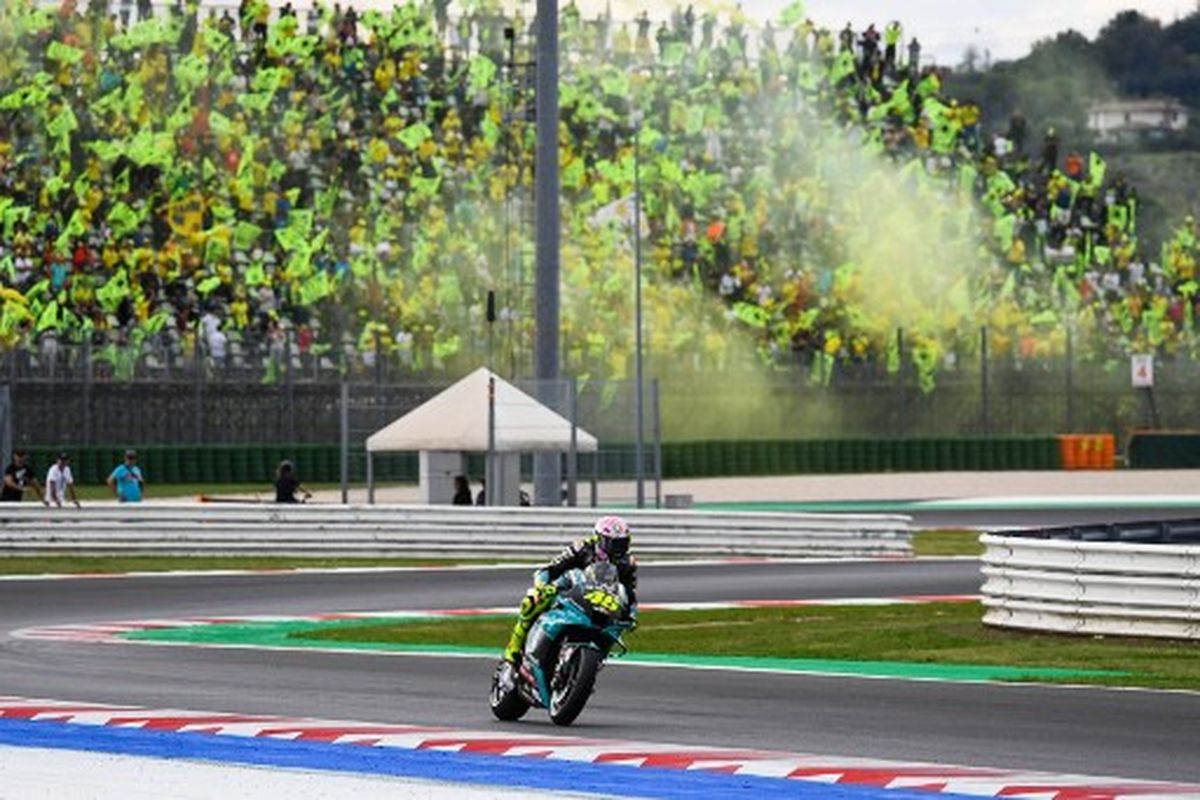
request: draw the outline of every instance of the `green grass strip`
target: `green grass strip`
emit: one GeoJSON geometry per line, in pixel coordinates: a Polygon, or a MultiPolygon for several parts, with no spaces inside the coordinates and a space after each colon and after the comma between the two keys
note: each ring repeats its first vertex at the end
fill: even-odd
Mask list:
{"type": "MultiPolygon", "coordinates": [[[[862,661],[724,656],[695,656],[655,653],[632,653],[619,659],[626,663],[717,669],[729,669],[952,681],[1004,681],[1070,679],[1114,674],[1102,671],[1026,668],[980,665],[948,665],[877,661],[862,661]]],[[[195,626],[186,628],[139,631],[124,635],[126,639],[167,643],[253,647],[333,649],[357,651],[375,651],[436,653],[499,657],[500,645],[486,646],[361,640],[327,636],[333,632],[363,631],[362,621],[338,621],[324,622],[290,621],[286,622],[195,626]]],[[[429,624],[427,619],[389,620],[389,625],[429,624]]]]}
{"type": "MultiPolygon", "coordinates": [[[[979,621],[983,610],[977,603],[934,604],[880,607],[839,607],[643,612],[641,627],[628,640],[633,652],[623,660],[632,663],[692,667],[954,681],[1025,681],[1200,689],[1200,647],[1188,643],[1086,639],[986,629],[979,621]]],[[[272,647],[335,649],[496,656],[511,626],[511,615],[466,618],[424,617],[357,620],[264,622],[139,631],[125,638],[155,642],[272,647]]]]}

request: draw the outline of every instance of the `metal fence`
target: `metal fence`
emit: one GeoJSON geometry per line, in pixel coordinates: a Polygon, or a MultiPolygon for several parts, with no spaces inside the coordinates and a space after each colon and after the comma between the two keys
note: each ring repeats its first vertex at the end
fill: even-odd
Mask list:
{"type": "MultiPolygon", "coordinates": [[[[878,363],[841,362],[819,380],[801,355],[796,364],[767,371],[750,364],[714,372],[649,357],[646,374],[659,376],[659,431],[666,440],[781,438],[880,438],[1049,435],[1073,432],[1114,432],[1121,439],[1133,429],[1192,429],[1200,427],[1195,399],[1200,393],[1200,363],[1183,355],[1157,362],[1153,389],[1133,389],[1128,360],[1099,363],[1071,357],[1026,358],[1010,353],[981,356],[978,349],[947,355],[928,386],[909,363],[893,371],[878,363]]],[[[154,444],[333,443],[339,441],[339,397],[342,383],[350,386],[355,432],[371,429],[431,397],[451,382],[448,377],[418,372],[402,354],[354,349],[317,353],[288,338],[271,342],[242,342],[219,357],[200,350],[122,348],[59,344],[36,352],[10,351],[0,356],[0,382],[9,388],[13,444],[51,446],[154,444]]],[[[580,380],[576,397],[578,421],[606,443],[633,444],[634,396],[629,383],[580,380]]],[[[646,415],[646,441],[653,440],[654,418],[646,415]]]]}

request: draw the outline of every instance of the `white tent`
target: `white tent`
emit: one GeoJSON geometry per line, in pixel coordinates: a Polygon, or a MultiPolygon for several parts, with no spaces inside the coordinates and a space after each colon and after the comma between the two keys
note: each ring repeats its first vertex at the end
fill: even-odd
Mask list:
{"type": "MultiPolygon", "coordinates": [[[[488,389],[491,372],[485,368],[480,368],[412,411],[370,436],[366,441],[367,452],[418,451],[486,452],[488,448],[488,389]]],[[[495,375],[495,451],[500,452],[566,451],[571,448],[572,426],[569,421],[501,378],[495,375]]],[[[575,446],[578,452],[596,452],[598,439],[580,428],[575,428],[575,446]]]]}
{"type": "Polygon", "coordinates": [[[489,382],[494,377],[494,458],[490,459],[488,485],[493,488],[500,504],[515,504],[519,495],[520,454],[538,451],[577,452],[597,452],[599,443],[595,437],[485,368],[480,368],[420,406],[367,438],[369,497],[373,497],[373,455],[380,452],[419,451],[421,496],[426,503],[448,502],[453,495],[453,479],[465,471],[465,452],[489,452],[489,382]]]}

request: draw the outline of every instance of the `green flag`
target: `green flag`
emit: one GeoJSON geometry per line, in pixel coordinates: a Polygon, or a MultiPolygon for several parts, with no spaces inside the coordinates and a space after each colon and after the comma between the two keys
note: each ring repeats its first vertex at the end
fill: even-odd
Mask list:
{"type": "Polygon", "coordinates": [[[59,307],[56,300],[51,300],[44,308],[38,317],[36,325],[36,332],[40,333],[45,329],[57,326],[59,307]]]}
{"type": "Polygon", "coordinates": [[[769,321],[769,317],[766,311],[759,306],[744,302],[734,303],[733,309],[734,315],[741,321],[751,327],[762,329],[767,327],[769,321]]]}
{"type": "Polygon", "coordinates": [[[220,278],[216,276],[211,276],[201,281],[196,287],[196,291],[202,296],[206,296],[214,291],[220,286],[221,282],[220,278]]]}
{"type": "Polygon", "coordinates": [[[262,233],[262,229],[258,226],[243,220],[237,222],[234,229],[234,242],[237,249],[242,250],[247,250],[251,249],[262,233]]]}
{"type": "Polygon", "coordinates": [[[497,67],[491,59],[485,56],[477,55],[470,61],[469,74],[470,88],[472,92],[478,92],[487,89],[492,83],[497,73],[497,67]]]}
{"type": "Polygon", "coordinates": [[[681,42],[670,42],[664,47],[661,60],[664,65],[670,67],[677,67],[683,64],[687,55],[687,45],[681,42]]]}
{"type": "Polygon", "coordinates": [[[238,104],[248,110],[260,113],[265,113],[268,109],[272,101],[273,95],[269,93],[264,92],[260,93],[247,93],[240,95],[237,99],[238,104]]]}
{"type": "Polygon", "coordinates": [[[176,80],[183,92],[189,93],[207,79],[208,68],[206,59],[195,54],[189,54],[179,61],[174,70],[176,80]]]}
{"type": "Polygon", "coordinates": [[[428,139],[433,135],[432,131],[424,122],[417,122],[403,129],[398,135],[399,140],[410,150],[415,150],[428,139]]]}
{"type": "Polygon", "coordinates": [[[261,263],[256,262],[246,270],[244,278],[246,284],[250,286],[256,286],[268,283],[268,279],[263,266],[261,263]]]}
{"type": "Polygon", "coordinates": [[[319,269],[307,280],[300,286],[300,300],[303,305],[311,305],[318,301],[332,292],[328,275],[325,270],[319,269]]]}
{"type": "Polygon", "coordinates": [[[170,318],[170,314],[164,311],[155,314],[146,320],[143,324],[143,328],[147,334],[152,335],[157,333],[163,329],[170,318]]]}
{"type": "Polygon", "coordinates": [[[142,131],[136,135],[126,148],[126,155],[140,166],[156,165],[166,167],[172,165],[174,150],[174,137],[169,133],[155,133],[151,131],[142,131]]]}
{"type": "Polygon", "coordinates": [[[993,231],[1000,245],[1005,252],[1009,251],[1013,246],[1016,217],[1012,214],[1008,214],[994,221],[993,227],[993,231]]]}
{"type": "Polygon", "coordinates": [[[209,114],[209,124],[212,131],[217,135],[223,137],[227,137],[232,134],[233,122],[223,114],[214,110],[209,114]]]}
{"type": "Polygon", "coordinates": [[[806,17],[806,10],[804,4],[801,0],[795,0],[784,9],[780,17],[780,21],[783,26],[791,27],[795,26],[804,21],[806,17]]]}
{"type": "Polygon", "coordinates": [[[83,211],[77,209],[72,215],[66,227],[57,239],[55,245],[57,251],[61,252],[69,247],[71,238],[80,238],[85,234],[87,229],[83,219],[83,211]]]}
{"type": "Polygon", "coordinates": [[[84,54],[83,50],[65,44],[61,42],[55,41],[50,44],[46,50],[46,57],[56,61],[68,64],[74,64],[81,60],[84,54]]]}
{"type": "Polygon", "coordinates": [[[1106,175],[1107,165],[1103,158],[1097,152],[1091,151],[1089,159],[1089,172],[1088,185],[1096,189],[1103,184],[1106,175]]]}
{"type": "Polygon", "coordinates": [[[140,222],[140,216],[123,201],[119,201],[108,214],[107,220],[114,234],[119,237],[136,230],[140,222]]]}
{"type": "Polygon", "coordinates": [[[116,310],[121,301],[130,293],[127,272],[122,269],[115,274],[105,285],[96,291],[96,297],[103,309],[110,313],[116,310]]]}
{"type": "Polygon", "coordinates": [[[70,106],[64,104],[61,111],[47,123],[46,130],[51,136],[58,137],[63,137],[78,128],[78,122],[70,106]]]}

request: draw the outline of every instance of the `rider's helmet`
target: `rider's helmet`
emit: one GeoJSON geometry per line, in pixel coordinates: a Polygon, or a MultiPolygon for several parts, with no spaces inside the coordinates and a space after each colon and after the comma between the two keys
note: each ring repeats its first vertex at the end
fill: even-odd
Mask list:
{"type": "Polygon", "coordinates": [[[629,551],[630,537],[628,525],[620,516],[604,516],[597,521],[594,528],[594,542],[595,550],[598,560],[604,561],[611,560],[619,560],[625,557],[629,551]]]}

